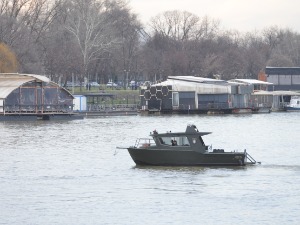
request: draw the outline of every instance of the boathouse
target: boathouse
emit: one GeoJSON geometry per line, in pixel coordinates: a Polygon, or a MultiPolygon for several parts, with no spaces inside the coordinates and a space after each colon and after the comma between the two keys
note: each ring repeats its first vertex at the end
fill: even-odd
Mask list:
{"type": "Polygon", "coordinates": [[[2,73],[0,76],[0,120],[34,120],[41,119],[45,120],[54,119],[73,119],[77,118],[73,111],[73,97],[71,93],[62,87],[55,83],[45,76],[30,74],[6,73],[2,73]]]}
{"type": "Polygon", "coordinates": [[[252,110],[251,99],[251,93],[253,93],[253,85],[251,85],[214,79],[190,76],[170,76],[166,81],[152,85],[145,86],[141,88],[141,112],[144,113],[236,113],[250,111],[252,110]]]}
{"type": "Polygon", "coordinates": [[[269,91],[287,90],[292,91],[299,91],[300,89],[300,67],[267,67],[265,68],[265,72],[262,76],[261,74],[261,79],[271,83],[273,83],[273,85],[269,86],[269,91]]]}
{"type": "Polygon", "coordinates": [[[233,80],[229,80],[229,82],[233,82],[245,84],[249,85],[253,85],[253,92],[251,96],[250,102],[253,108],[252,111],[255,112],[270,112],[272,107],[273,101],[273,96],[272,92],[266,91],[268,90],[268,86],[273,85],[272,83],[264,81],[253,79],[231,79],[233,80]]]}

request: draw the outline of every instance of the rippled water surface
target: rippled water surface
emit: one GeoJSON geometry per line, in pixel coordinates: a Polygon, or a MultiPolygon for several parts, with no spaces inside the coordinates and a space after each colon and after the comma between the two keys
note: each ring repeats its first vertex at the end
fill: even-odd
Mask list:
{"type": "Polygon", "coordinates": [[[79,121],[49,122],[45,121],[29,122],[0,122],[0,224],[210,224],[300,224],[300,113],[272,113],[270,114],[213,116],[144,116],[90,118],[79,121]],[[194,122],[200,131],[212,131],[212,134],[204,137],[205,144],[212,144],[214,148],[223,148],[227,150],[247,150],[261,165],[241,167],[137,167],[131,159],[127,151],[116,147],[133,145],[137,137],[148,137],[150,131],[156,129],[160,132],[171,131],[184,131],[188,122],[194,122]]]}

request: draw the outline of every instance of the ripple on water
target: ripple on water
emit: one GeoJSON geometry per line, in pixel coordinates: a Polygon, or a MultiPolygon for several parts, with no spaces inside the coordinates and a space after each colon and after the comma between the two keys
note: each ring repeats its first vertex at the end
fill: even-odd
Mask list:
{"type": "Polygon", "coordinates": [[[138,116],[93,118],[80,121],[57,122],[45,121],[17,123],[16,122],[0,123],[1,146],[0,169],[0,207],[1,223],[6,224],[121,224],[169,224],[231,224],[235,223],[252,224],[297,224],[300,219],[300,195],[299,191],[300,179],[299,153],[300,141],[298,137],[300,128],[297,124],[300,114],[280,114],[272,113],[265,115],[241,115],[210,116],[194,115],[179,116],[175,115],[142,117],[138,116]],[[183,131],[188,121],[193,121],[201,131],[212,131],[212,134],[204,137],[206,143],[225,150],[246,149],[261,165],[242,167],[141,167],[134,164],[126,150],[116,150],[116,146],[126,146],[133,145],[137,137],[147,137],[154,128],[160,132],[171,131],[183,131]]]}

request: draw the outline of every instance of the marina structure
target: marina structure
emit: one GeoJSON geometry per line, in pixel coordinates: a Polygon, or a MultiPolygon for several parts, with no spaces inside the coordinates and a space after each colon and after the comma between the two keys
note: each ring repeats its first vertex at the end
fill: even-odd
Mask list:
{"type": "Polygon", "coordinates": [[[300,93],[292,91],[257,91],[252,94],[252,98],[255,103],[265,108],[267,108],[274,112],[282,111],[286,111],[286,107],[290,102],[291,98],[294,96],[300,96],[300,93]]]}
{"type": "Polygon", "coordinates": [[[300,96],[293,96],[291,99],[289,104],[285,106],[286,111],[296,111],[300,112],[300,96]]]}
{"type": "MultiPolygon", "coordinates": [[[[228,81],[206,78],[190,76],[178,76],[174,77],[170,76],[166,81],[159,83],[142,87],[140,96],[141,100],[141,113],[145,114],[160,113],[205,113],[209,114],[228,113],[268,113],[272,111],[285,111],[287,106],[290,102],[292,96],[299,96],[300,92],[283,90],[270,91],[270,86],[273,89],[274,84],[268,81],[252,79],[233,79],[228,81]]],[[[265,78],[260,75],[259,78],[265,78]]],[[[296,80],[294,76],[294,81],[296,80]]]]}
{"type": "Polygon", "coordinates": [[[264,81],[253,79],[231,79],[233,80],[229,80],[229,82],[233,82],[250,85],[253,86],[253,91],[251,94],[250,100],[252,107],[252,112],[255,113],[268,113],[271,111],[273,100],[272,92],[268,92],[268,86],[272,85],[272,83],[264,81]]]}
{"type": "Polygon", "coordinates": [[[144,113],[221,113],[240,113],[251,112],[260,106],[254,104],[251,100],[251,96],[254,91],[254,85],[251,84],[233,81],[228,81],[206,78],[190,76],[170,76],[166,81],[152,85],[145,86],[141,88],[141,112],[144,113]]]}
{"type": "Polygon", "coordinates": [[[120,115],[137,115],[137,104],[128,103],[122,104],[118,104],[113,101],[117,97],[113,94],[102,92],[98,93],[94,92],[91,93],[80,93],[74,94],[74,111],[86,117],[97,116],[120,115]]]}
{"type": "Polygon", "coordinates": [[[0,120],[33,120],[42,119],[40,120],[75,119],[82,118],[73,112],[73,98],[74,98],[70,92],[52,81],[48,78],[44,76],[32,74],[6,73],[0,73],[0,120]]]}
{"type": "Polygon", "coordinates": [[[268,82],[259,80],[251,79],[234,79],[229,81],[230,82],[235,82],[242,83],[250,85],[253,85],[253,92],[251,95],[251,103],[254,107],[253,108],[253,112],[261,112],[280,111],[284,111],[286,110],[286,106],[290,103],[292,97],[295,96],[300,96],[300,93],[293,91],[284,90],[270,91],[269,87],[273,87],[273,83],[268,82]]]}
{"type": "Polygon", "coordinates": [[[268,89],[270,91],[275,91],[282,90],[291,91],[300,90],[300,67],[266,67],[264,73],[260,73],[259,75],[261,80],[272,83],[274,85],[270,85],[268,89]]]}

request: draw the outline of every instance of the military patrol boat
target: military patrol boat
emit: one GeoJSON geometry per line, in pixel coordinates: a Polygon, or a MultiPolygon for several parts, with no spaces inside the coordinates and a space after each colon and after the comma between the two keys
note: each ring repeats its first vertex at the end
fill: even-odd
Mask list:
{"type": "Polygon", "coordinates": [[[199,132],[195,125],[189,124],[187,127],[185,132],[172,133],[174,132],[158,133],[156,130],[150,133],[151,138],[138,138],[135,145],[127,148],[134,162],[138,165],[168,166],[243,166],[249,164],[256,164],[256,162],[246,151],[240,152],[232,151],[234,152],[225,152],[224,149],[212,149],[204,143],[202,136],[210,134],[212,132],[199,132]]]}

